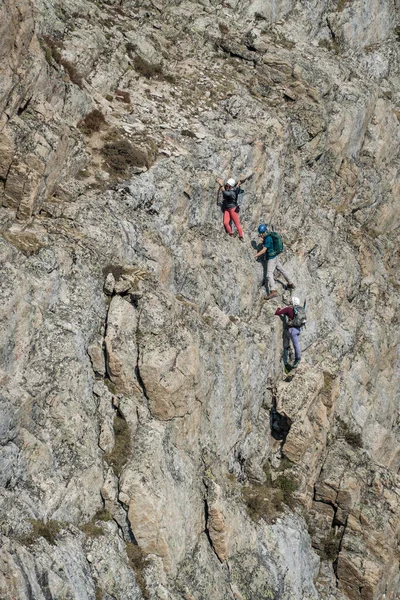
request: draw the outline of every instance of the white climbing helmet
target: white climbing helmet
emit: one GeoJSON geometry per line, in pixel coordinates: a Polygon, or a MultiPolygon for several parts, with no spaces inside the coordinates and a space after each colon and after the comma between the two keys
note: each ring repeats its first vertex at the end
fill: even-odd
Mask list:
{"type": "Polygon", "coordinates": [[[300,299],[298,297],[294,297],[294,295],[291,299],[291,302],[293,306],[298,306],[302,303],[300,303],[300,299]]]}
{"type": "Polygon", "coordinates": [[[227,180],[226,184],[232,187],[234,187],[236,183],[236,181],[232,178],[231,178],[227,180]]]}

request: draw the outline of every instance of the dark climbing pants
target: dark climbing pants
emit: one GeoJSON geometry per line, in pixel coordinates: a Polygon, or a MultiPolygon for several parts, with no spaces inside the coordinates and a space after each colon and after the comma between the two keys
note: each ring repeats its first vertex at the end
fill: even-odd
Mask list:
{"type": "Polygon", "coordinates": [[[289,361],[289,355],[290,341],[292,342],[295,356],[295,360],[301,360],[300,335],[301,331],[300,328],[294,327],[289,328],[285,327],[283,333],[283,343],[284,349],[283,360],[286,365],[289,361]]]}

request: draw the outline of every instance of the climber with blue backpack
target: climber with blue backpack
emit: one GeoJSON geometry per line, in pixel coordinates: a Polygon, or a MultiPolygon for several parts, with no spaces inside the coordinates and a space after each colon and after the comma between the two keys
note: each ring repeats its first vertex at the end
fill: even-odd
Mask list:
{"type": "Polygon", "coordinates": [[[291,305],[283,308],[278,307],[275,313],[275,315],[283,317],[285,319],[283,341],[284,339],[284,357],[285,369],[289,368],[288,357],[288,352],[290,344],[289,340],[291,340],[293,345],[295,357],[294,363],[290,368],[296,369],[301,359],[301,353],[300,340],[301,328],[306,325],[306,301],[302,307],[299,298],[295,297],[291,297],[291,305]]]}
{"type": "Polygon", "coordinates": [[[295,286],[291,280],[290,276],[284,268],[279,259],[278,256],[283,250],[283,243],[280,234],[274,231],[269,231],[267,224],[260,224],[258,228],[259,237],[261,237],[263,241],[263,248],[255,254],[255,259],[267,253],[267,276],[269,293],[265,298],[265,300],[269,300],[278,296],[277,288],[274,276],[275,268],[279,271],[287,281],[287,289],[294,290],[295,286]]]}

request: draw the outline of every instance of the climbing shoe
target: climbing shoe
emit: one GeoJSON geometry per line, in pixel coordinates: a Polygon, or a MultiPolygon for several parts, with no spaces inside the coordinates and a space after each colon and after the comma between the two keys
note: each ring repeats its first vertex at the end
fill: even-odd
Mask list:
{"type": "Polygon", "coordinates": [[[278,297],[278,292],[276,290],[272,290],[264,299],[264,301],[267,301],[276,297],[278,297]]]}
{"type": "Polygon", "coordinates": [[[287,289],[292,290],[293,290],[297,287],[292,283],[290,283],[286,285],[287,289]]]}
{"type": "Polygon", "coordinates": [[[298,359],[296,359],[293,364],[292,366],[292,370],[293,369],[297,368],[300,362],[300,359],[296,360],[298,359]]]}
{"type": "Polygon", "coordinates": [[[242,241],[244,241],[244,237],[243,236],[239,236],[239,240],[242,241]]]}

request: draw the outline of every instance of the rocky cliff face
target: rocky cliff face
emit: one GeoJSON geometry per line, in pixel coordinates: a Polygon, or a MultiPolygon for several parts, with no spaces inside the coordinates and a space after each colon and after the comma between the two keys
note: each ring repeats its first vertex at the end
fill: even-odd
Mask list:
{"type": "Polygon", "coordinates": [[[0,10],[0,128],[1,263],[0,598],[6,600],[160,600],[378,600],[399,598],[399,375],[400,369],[399,282],[399,222],[400,58],[397,3],[390,0],[284,0],[174,1],[3,0],[0,10]],[[302,332],[303,359],[294,377],[282,371],[282,324],[273,312],[291,296],[282,284],[279,302],[264,303],[265,263],[253,260],[258,223],[272,223],[283,233],[286,249],[283,260],[308,308],[308,327],[302,332]],[[224,234],[216,176],[247,177],[242,213],[245,243],[224,234]]]}

